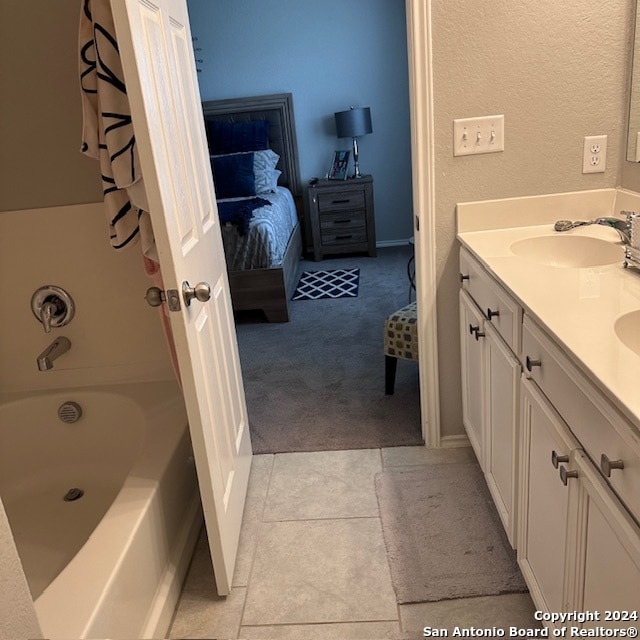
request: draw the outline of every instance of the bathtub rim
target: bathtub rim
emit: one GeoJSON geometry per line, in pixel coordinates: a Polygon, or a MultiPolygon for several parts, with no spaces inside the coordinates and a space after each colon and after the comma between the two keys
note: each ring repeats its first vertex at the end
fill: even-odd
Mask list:
{"type": "MultiPolygon", "coordinates": [[[[80,550],[64,569],[34,602],[36,613],[44,634],[48,637],[87,637],[114,582],[119,568],[127,559],[127,553],[135,532],[146,515],[159,489],[162,472],[182,438],[188,437],[188,425],[182,393],[175,381],[165,380],[122,384],[96,385],[0,394],[0,399],[9,402],[35,396],[81,393],[86,391],[124,395],[141,406],[148,424],[154,424],[153,436],[146,427],[142,449],[122,487],[100,523],[80,550]],[[60,601],[72,603],[73,619],[60,620],[60,601]],[[87,581],[85,568],[88,564],[92,569],[91,579],[87,581]],[[132,514],[131,504],[139,504],[132,514]],[[158,438],[160,428],[166,437],[158,438]]],[[[153,598],[153,602],[147,613],[141,637],[165,637],[202,523],[202,514],[199,496],[197,490],[185,512],[186,516],[179,531],[153,598]]]]}

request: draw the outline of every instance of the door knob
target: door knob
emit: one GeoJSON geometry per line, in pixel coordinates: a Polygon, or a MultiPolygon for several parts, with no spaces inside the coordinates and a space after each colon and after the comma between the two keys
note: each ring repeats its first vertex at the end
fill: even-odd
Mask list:
{"type": "Polygon", "coordinates": [[[182,286],[183,298],[186,305],[189,306],[191,302],[194,298],[201,302],[205,302],[209,300],[211,296],[211,292],[210,285],[205,282],[201,282],[192,287],[189,285],[188,281],[184,281],[182,286]]]}
{"type": "Polygon", "coordinates": [[[146,290],[145,299],[150,306],[155,307],[160,306],[165,300],[165,295],[164,291],[159,288],[154,286],[146,290]]]}

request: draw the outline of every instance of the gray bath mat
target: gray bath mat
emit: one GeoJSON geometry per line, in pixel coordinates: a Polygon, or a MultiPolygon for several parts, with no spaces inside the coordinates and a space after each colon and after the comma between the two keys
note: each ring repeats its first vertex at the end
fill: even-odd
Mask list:
{"type": "Polygon", "coordinates": [[[403,472],[384,472],[376,475],[375,484],[393,583],[398,603],[403,604],[528,591],[517,564],[515,554],[507,539],[487,488],[482,472],[477,464],[444,464],[403,472]]]}

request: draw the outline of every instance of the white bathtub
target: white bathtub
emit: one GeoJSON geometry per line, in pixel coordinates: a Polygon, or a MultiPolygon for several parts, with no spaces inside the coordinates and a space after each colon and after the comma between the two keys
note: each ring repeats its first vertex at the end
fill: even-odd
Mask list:
{"type": "Polygon", "coordinates": [[[155,382],[46,392],[0,397],[0,492],[35,603],[43,634],[48,638],[130,638],[165,637],[202,521],[200,504],[183,400],[175,382],[155,382]],[[69,400],[81,406],[82,417],[71,425],[58,418],[58,408],[69,400]]]}

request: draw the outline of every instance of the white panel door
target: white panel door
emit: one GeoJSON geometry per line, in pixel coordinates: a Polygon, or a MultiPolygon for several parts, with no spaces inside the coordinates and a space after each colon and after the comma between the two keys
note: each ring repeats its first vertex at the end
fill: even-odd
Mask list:
{"type": "Polygon", "coordinates": [[[201,495],[218,592],[226,596],[230,591],[251,461],[251,446],[229,289],[204,127],[186,4],[186,0],[112,0],[112,8],[148,202],[166,290],[176,290],[181,309],[170,314],[187,409],[201,495]],[[188,306],[183,297],[184,282],[210,285],[210,300],[203,302],[194,299],[188,306]]]}

